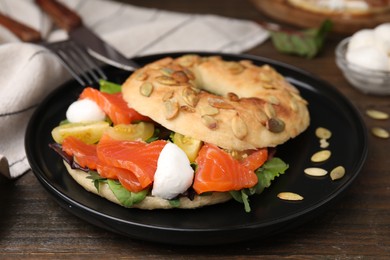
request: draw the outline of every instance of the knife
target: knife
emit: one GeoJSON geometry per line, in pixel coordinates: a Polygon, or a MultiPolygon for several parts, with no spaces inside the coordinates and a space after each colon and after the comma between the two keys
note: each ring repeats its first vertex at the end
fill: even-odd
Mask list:
{"type": "Polygon", "coordinates": [[[42,41],[41,34],[37,31],[36,30],[25,25],[7,16],[2,14],[0,14],[0,24],[7,28],[21,40],[24,42],[38,43],[42,41]]]}
{"type": "Polygon", "coordinates": [[[89,53],[96,58],[106,63],[124,70],[133,71],[140,67],[139,65],[133,61],[127,58],[113,47],[104,41],[97,35],[83,24],[81,17],[77,13],[55,0],[34,0],[41,8],[45,12],[53,19],[57,26],[67,31],[70,38],[75,42],[83,46],[87,47],[89,53]]]}
{"type": "Polygon", "coordinates": [[[73,77],[83,86],[92,85],[102,79],[107,79],[107,78],[103,71],[92,61],[87,52],[79,48],[80,46],[72,41],[68,40],[50,43],[44,40],[41,36],[40,32],[4,14],[0,13],[0,24],[11,31],[17,37],[24,42],[27,42],[43,46],[52,52],[73,77]],[[73,55],[77,55],[78,60],[74,63],[73,55]]]}

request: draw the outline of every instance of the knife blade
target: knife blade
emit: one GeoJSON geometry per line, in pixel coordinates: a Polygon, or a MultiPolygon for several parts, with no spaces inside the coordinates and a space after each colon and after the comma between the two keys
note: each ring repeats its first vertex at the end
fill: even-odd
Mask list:
{"type": "Polygon", "coordinates": [[[124,70],[133,71],[139,67],[139,65],[130,59],[127,58],[121,53],[102,39],[96,34],[85,26],[80,16],[63,4],[55,0],[35,0],[39,7],[51,17],[57,26],[67,31],[70,38],[75,42],[87,48],[89,53],[96,58],[106,63],[124,70]]]}

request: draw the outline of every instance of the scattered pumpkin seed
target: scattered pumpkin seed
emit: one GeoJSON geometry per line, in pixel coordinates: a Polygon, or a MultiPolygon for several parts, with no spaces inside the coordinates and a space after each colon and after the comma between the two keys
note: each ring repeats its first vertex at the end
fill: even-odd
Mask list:
{"type": "Polygon", "coordinates": [[[162,99],[164,102],[172,98],[174,94],[174,91],[169,91],[165,93],[162,99]]]}
{"type": "Polygon", "coordinates": [[[182,105],[181,107],[180,105],[180,110],[186,112],[193,113],[197,111],[192,107],[186,105],[182,105]]]}
{"type": "Polygon", "coordinates": [[[290,192],[282,192],[278,194],[277,197],[283,200],[295,201],[299,201],[304,199],[303,196],[300,195],[296,193],[290,192]]]}
{"type": "Polygon", "coordinates": [[[367,115],[372,118],[375,119],[380,120],[384,120],[389,118],[389,114],[388,114],[385,112],[373,109],[367,109],[366,111],[366,115],[367,115]]]}
{"type": "Polygon", "coordinates": [[[373,127],[371,130],[372,134],[377,137],[385,139],[389,138],[390,134],[389,133],[386,129],[379,127],[373,127]]]}
{"type": "Polygon", "coordinates": [[[163,67],[165,68],[160,69],[161,73],[166,76],[169,76],[170,77],[174,71],[170,68],[163,67]]]}
{"type": "Polygon", "coordinates": [[[298,111],[298,105],[296,101],[292,99],[290,101],[290,105],[291,109],[295,112],[298,111]]]}
{"type": "Polygon", "coordinates": [[[324,176],[328,173],[325,169],[314,167],[309,167],[311,168],[306,168],[304,171],[305,174],[312,176],[324,176]]]}
{"type": "Polygon", "coordinates": [[[140,94],[146,97],[149,97],[153,91],[153,84],[149,82],[144,82],[140,87],[140,94]]]}
{"type": "Polygon", "coordinates": [[[201,118],[203,124],[210,129],[212,129],[212,130],[217,128],[217,120],[211,116],[207,115],[203,115],[201,118]]]}
{"type": "Polygon", "coordinates": [[[326,139],[320,139],[320,147],[324,149],[329,147],[330,144],[329,143],[326,139]]]}
{"type": "Polygon", "coordinates": [[[273,84],[269,83],[262,83],[261,86],[262,88],[267,89],[275,89],[275,86],[273,84]]]}
{"type": "Polygon", "coordinates": [[[189,78],[188,78],[186,73],[182,71],[176,71],[172,73],[172,78],[176,81],[180,83],[185,83],[189,81],[189,78]]]}
{"type": "Polygon", "coordinates": [[[209,97],[208,102],[212,107],[223,109],[232,109],[234,108],[231,104],[227,102],[223,99],[219,98],[210,98],[209,97]]]}
{"type": "Polygon", "coordinates": [[[182,96],[184,100],[189,106],[194,107],[196,106],[199,100],[199,97],[197,93],[193,88],[189,87],[185,87],[182,92],[182,96]]]}
{"type": "Polygon", "coordinates": [[[194,55],[188,54],[190,55],[185,55],[180,58],[179,58],[178,62],[181,66],[185,67],[189,67],[193,65],[195,62],[196,56],[194,55]]]}
{"type": "Polygon", "coordinates": [[[330,138],[332,134],[331,131],[323,127],[318,127],[315,131],[316,136],[320,139],[325,139],[325,140],[330,138]]]}
{"type": "Polygon", "coordinates": [[[185,70],[184,68],[184,72],[190,80],[194,80],[196,78],[193,72],[190,70],[186,68],[185,70]]]}
{"type": "Polygon", "coordinates": [[[284,131],[285,127],[285,123],[281,119],[274,117],[272,118],[271,118],[266,122],[266,126],[269,131],[275,133],[280,133],[280,132],[284,131]]]}
{"type": "Polygon", "coordinates": [[[242,118],[237,114],[233,117],[232,122],[232,129],[233,133],[237,138],[241,140],[242,139],[247,135],[248,131],[247,126],[242,118]]]}
{"type": "Polygon", "coordinates": [[[177,101],[171,99],[164,102],[165,110],[165,118],[168,119],[168,120],[173,118],[178,114],[179,110],[179,103],[178,105],[177,101]]]}
{"type": "Polygon", "coordinates": [[[140,72],[138,72],[135,77],[136,80],[142,81],[147,79],[148,78],[148,74],[142,71],[140,72]]]}
{"type": "Polygon", "coordinates": [[[279,99],[276,97],[272,95],[268,97],[269,104],[270,103],[274,105],[279,105],[280,103],[279,99]]]}
{"type": "Polygon", "coordinates": [[[240,98],[239,98],[237,94],[230,92],[227,94],[228,99],[231,101],[235,102],[239,101],[240,98]]]}
{"type": "Polygon", "coordinates": [[[264,65],[263,66],[262,64],[261,69],[266,71],[269,72],[274,70],[269,66],[271,65],[266,64],[264,65]]]}
{"type": "Polygon", "coordinates": [[[337,180],[342,178],[345,174],[345,168],[342,166],[338,166],[336,167],[330,172],[330,176],[332,180],[337,180]]]}
{"type": "Polygon", "coordinates": [[[268,103],[267,102],[264,106],[264,111],[269,118],[272,118],[276,116],[276,112],[272,104],[268,103]]]}
{"type": "Polygon", "coordinates": [[[266,125],[266,123],[268,119],[267,115],[260,109],[256,109],[255,111],[254,109],[254,114],[256,119],[263,125],[266,125]]]}
{"type": "Polygon", "coordinates": [[[323,150],[318,152],[317,152],[312,155],[311,160],[313,162],[321,162],[325,161],[329,159],[331,155],[331,151],[329,150],[323,150]]]}
{"type": "Polygon", "coordinates": [[[164,76],[159,76],[155,78],[158,83],[165,85],[174,86],[174,85],[178,85],[178,82],[174,79],[171,77],[163,75],[164,76]]]}
{"type": "Polygon", "coordinates": [[[200,106],[200,113],[203,117],[203,115],[208,115],[210,116],[215,115],[219,113],[219,109],[211,106],[209,104],[205,104],[205,105],[200,106]]]}

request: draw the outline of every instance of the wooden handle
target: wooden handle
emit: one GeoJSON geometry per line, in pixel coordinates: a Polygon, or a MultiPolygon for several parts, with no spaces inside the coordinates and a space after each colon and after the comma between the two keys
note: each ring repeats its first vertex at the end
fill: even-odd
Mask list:
{"type": "Polygon", "coordinates": [[[42,10],[48,14],[54,21],[58,27],[62,28],[69,32],[70,31],[82,25],[82,21],[79,15],[62,4],[55,0],[35,0],[36,3],[40,6],[42,10]]]}
{"type": "Polygon", "coordinates": [[[20,39],[25,42],[38,42],[42,41],[42,39],[40,33],[34,29],[27,26],[5,15],[0,14],[0,24],[7,28],[12,32],[20,39]]]}

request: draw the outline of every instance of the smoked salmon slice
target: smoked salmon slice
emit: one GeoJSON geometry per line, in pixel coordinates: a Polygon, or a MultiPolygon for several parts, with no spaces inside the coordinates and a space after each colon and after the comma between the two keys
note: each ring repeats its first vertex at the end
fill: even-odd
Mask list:
{"type": "Polygon", "coordinates": [[[97,155],[96,145],[94,144],[87,144],[73,136],[70,136],[65,138],[62,144],[62,150],[69,155],[75,157],[78,164],[83,167],[87,167],[92,170],[96,170],[97,169],[97,165],[99,162],[97,155]]]}
{"type": "Polygon", "coordinates": [[[157,161],[160,154],[167,141],[159,140],[151,143],[147,143],[140,141],[125,141],[112,139],[108,134],[105,134],[97,145],[87,144],[80,140],[72,136],[65,138],[62,145],[63,151],[69,155],[74,157],[78,164],[83,167],[87,167],[91,170],[97,170],[101,177],[106,178],[119,180],[122,185],[131,192],[138,192],[150,186],[154,180],[154,174],[157,168],[157,161]]]}
{"type": "Polygon", "coordinates": [[[111,166],[107,165],[98,164],[97,169],[97,170],[101,177],[111,179],[116,179],[128,190],[134,192],[138,192],[142,190],[143,189],[136,176],[130,171],[126,169],[111,166]]]}
{"type": "Polygon", "coordinates": [[[115,125],[118,124],[129,124],[135,121],[150,121],[149,118],[140,114],[136,111],[128,106],[127,102],[124,100],[121,93],[112,94],[99,91],[99,90],[89,87],[84,89],[79,98],[82,99],[88,98],[96,102],[101,109],[102,109],[115,125]]]}
{"type": "Polygon", "coordinates": [[[267,161],[268,157],[268,149],[266,148],[261,148],[263,149],[259,149],[252,152],[245,158],[240,161],[242,165],[254,171],[260,167],[267,161]]]}
{"type": "MultiPolygon", "coordinates": [[[[108,134],[104,134],[97,147],[97,155],[101,164],[129,170],[134,175],[140,184],[141,188],[143,189],[151,185],[154,180],[154,174],[157,168],[157,161],[159,156],[167,141],[163,140],[158,140],[151,143],[147,143],[140,141],[125,141],[112,139],[108,134]]],[[[125,176],[121,175],[117,177],[120,179],[125,176]]]]}
{"type": "Polygon", "coordinates": [[[215,191],[222,192],[236,190],[253,187],[259,181],[254,171],[245,166],[231,156],[231,155],[220,149],[216,146],[211,144],[205,144],[201,149],[196,160],[197,168],[195,175],[193,187],[195,191],[199,194],[206,192],[215,191]]]}

